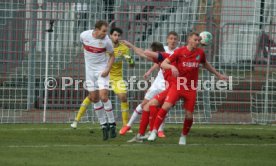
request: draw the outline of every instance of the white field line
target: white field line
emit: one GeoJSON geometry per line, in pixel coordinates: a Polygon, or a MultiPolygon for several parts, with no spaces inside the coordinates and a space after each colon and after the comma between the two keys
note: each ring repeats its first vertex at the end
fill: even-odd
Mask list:
{"type": "MultiPolygon", "coordinates": [[[[0,146],[0,148],[58,148],[77,147],[124,147],[143,146],[149,146],[151,145],[141,143],[129,144],[126,143],[126,144],[115,145],[107,144],[87,145],[77,144],[68,144],[50,145],[14,145],[0,146]]],[[[261,144],[257,143],[255,144],[188,144],[184,146],[181,146],[177,144],[152,144],[152,147],[165,146],[173,146],[177,147],[178,146],[182,147],[197,146],[251,146],[264,147],[268,147],[268,146],[272,147],[276,146],[276,144],[261,144]]]]}
{"type": "MultiPolygon", "coordinates": [[[[253,128],[255,127],[244,127],[246,128],[241,127],[237,127],[225,126],[227,127],[220,126],[216,127],[208,126],[194,126],[193,129],[225,129],[242,130],[269,130],[276,131],[276,127],[269,127],[265,128],[259,127],[253,128]]],[[[45,128],[46,127],[40,128],[30,128],[32,127],[24,128],[1,128],[1,124],[0,126],[0,131],[27,131],[44,130],[54,131],[67,130],[73,130],[75,129],[69,128],[71,127],[57,128],[56,127],[50,128],[51,127],[45,128]]],[[[76,129],[77,130],[81,130],[96,129],[100,129],[100,126],[99,128],[95,127],[88,128],[86,127],[80,127],[76,129]]],[[[166,128],[182,128],[182,126],[177,127],[173,127],[169,126],[166,128]]]]}

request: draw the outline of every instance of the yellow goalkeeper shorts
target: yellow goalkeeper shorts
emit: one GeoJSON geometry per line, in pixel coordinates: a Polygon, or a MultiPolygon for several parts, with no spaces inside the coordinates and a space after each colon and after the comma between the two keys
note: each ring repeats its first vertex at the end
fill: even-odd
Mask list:
{"type": "Polygon", "coordinates": [[[127,93],[126,83],[125,83],[123,79],[117,79],[119,80],[115,79],[110,79],[110,84],[112,88],[112,90],[113,90],[115,94],[127,93]]]}

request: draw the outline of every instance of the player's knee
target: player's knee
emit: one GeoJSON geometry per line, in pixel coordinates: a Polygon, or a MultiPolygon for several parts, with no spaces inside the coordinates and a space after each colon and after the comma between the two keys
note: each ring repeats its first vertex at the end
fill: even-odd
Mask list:
{"type": "Polygon", "coordinates": [[[159,104],[159,102],[155,99],[150,100],[147,104],[145,104],[143,108],[145,108],[142,110],[146,111],[150,111],[149,108],[151,106],[158,106],[159,104]]]}
{"type": "Polygon", "coordinates": [[[150,101],[150,105],[157,106],[159,106],[159,104],[158,100],[156,100],[155,98],[150,101]]]}
{"type": "Polygon", "coordinates": [[[120,95],[119,98],[121,102],[127,102],[127,96],[125,95],[120,95]]]}
{"type": "Polygon", "coordinates": [[[88,95],[89,98],[91,102],[95,103],[99,102],[99,98],[97,96],[93,95],[88,95]]]}
{"type": "Polygon", "coordinates": [[[102,96],[104,97],[100,97],[100,99],[102,102],[106,102],[110,99],[106,96],[102,96]]]}
{"type": "Polygon", "coordinates": [[[142,107],[144,107],[149,101],[150,100],[144,99],[141,104],[142,107]]]}
{"type": "Polygon", "coordinates": [[[142,108],[144,109],[142,110],[148,112],[149,110],[149,103],[145,104],[142,108]]]}
{"type": "Polygon", "coordinates": [[[185,118],[188,119],[193,119],[193,112],[191,111],[186,111],[185,118]]]}
{"type": "Polygon", "coordinates": [[[164,103],[162,107],[162,109],[168,111],[172,106],[172,104],[168,103],[164,103]]]}

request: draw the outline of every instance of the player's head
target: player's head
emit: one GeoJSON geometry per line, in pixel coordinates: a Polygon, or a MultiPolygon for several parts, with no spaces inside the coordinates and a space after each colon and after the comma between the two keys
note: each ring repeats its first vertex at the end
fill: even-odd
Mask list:
{"type": "Polygon", "coordinates": [[[177,47],[179,40],[178,34],[174,31],[170,31],[167,36],[167,43],[169,48],[171,49],[175,49],[177,47]]]}
{"type": "Polygon", "coordinates": [[[111,29],[110,32],[110,36],[113,43],[117,44],[119,41],[123,32],[122,29],[115,27],[111,29]]]}
{"type": "Polygon", "coordinates": [[[159,42],[153,42],[150,47],[153,52],[165,52],[163,44],[159,42]]]}
{"type": "Polygon", "coordinates": [[[200,44],[201,37],[200,37],[198,33],[194,32],[192,32],[188,34],[187,45],[193,49],[198,47],[200,44]]]}
{"type": "Polygon", "coordinates": [[[108,29],[108,23],[106,21],[100,20],[98,21],[97,21],[95,25],[96,37],[102,39],[106,36],[108,29]]]}

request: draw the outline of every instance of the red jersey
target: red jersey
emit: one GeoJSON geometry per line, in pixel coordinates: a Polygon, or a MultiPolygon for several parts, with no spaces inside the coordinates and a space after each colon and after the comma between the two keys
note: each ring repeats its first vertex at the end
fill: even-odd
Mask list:
{"type": "MultiPolygon", "coordinates": [[[[176,78],[172,76],[171,70],[169,69],[163,69],[161,68],[163,72],[164,80],[169,82],[176,81],[176,78]]],[[[163,61],[167,58],[170,57],[170,54],[169,54],[165,52],[159,52],[158,54],[158,58],[153,60],[155,61],[154,62],[158,64],[159,64],[159,67],[163,61]]],[[[171,64],[174,65],[174,63],[171,64]]]]}
{"type": "Polygon", "coordinates": [[[199,66],[200,63],[205,63],[206,61],[206,59],[205,54],[203,50],[199,48],[197,48],[191,51],[188,50],[187,46],[184,46],[174,51],[174,53],[169,57],[168,58],[171,63],[175,63],[174,67],[175,66],[176,66],[179,72],[179,76],[177,77],[185,77],[187,80],[187,84],[186,84],[188,88],[191,88],[192,83],[193,83],[193,87],[197,87],[198,78],[199,66]]]}

